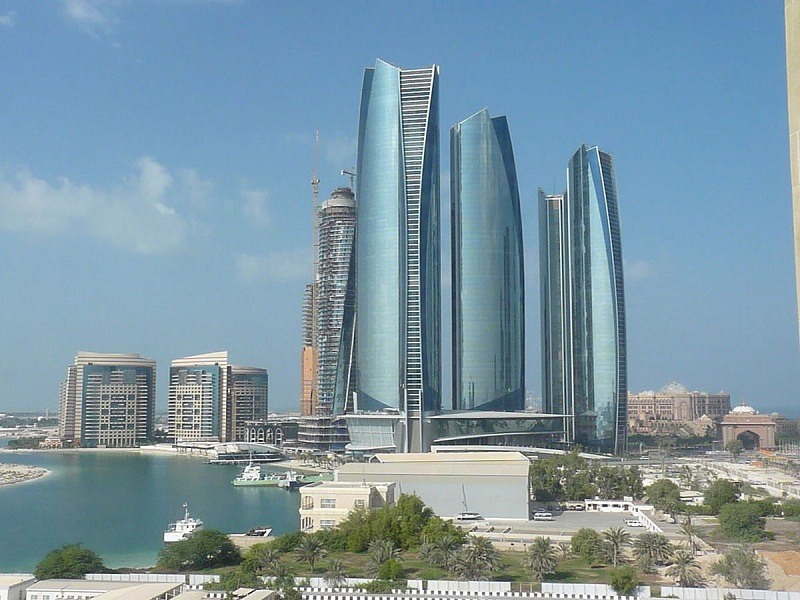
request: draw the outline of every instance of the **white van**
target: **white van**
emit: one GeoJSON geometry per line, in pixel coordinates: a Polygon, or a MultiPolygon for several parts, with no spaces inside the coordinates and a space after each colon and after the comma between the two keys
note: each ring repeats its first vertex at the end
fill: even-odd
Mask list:
{"type": "Polygon", "coordinates": [[[533,521],[554,521],[554,518],[551,512],[536,512],[533,516],[533,521]]]}

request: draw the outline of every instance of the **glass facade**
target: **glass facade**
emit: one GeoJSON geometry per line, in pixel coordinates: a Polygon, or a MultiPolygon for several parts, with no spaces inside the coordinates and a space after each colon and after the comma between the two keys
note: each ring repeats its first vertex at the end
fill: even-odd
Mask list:
{"type": "Polygon", "coordinates": [[[358,411],[397,410],[410,418],[419,418],[423,412],[440,409],[440,287],[438,67],[406,71],[378,59],[374,68],[366,69],[362,89],[358,139],[356,305],[358,323],[356,328],[358,411]]]}
{"type": "Polygon", "coordinates": [[[268,413],[268,404],[269,382],[268,373],[266,369],[251,367],[230,366],[228,380],[228,384],[230,388],[230,406],[228,413],[230,421],[228,428],[232,433],[228,438],[237,441],[247,441],[246,434],[246,423],[266,420],[268,413]]]}
{"type": "Polygon", "coordinates": [[[505,117],[492,118],[485,109],[451,128],[451,187],[452,259],[453,409],[470,409],[512,411],[524,409],[525,382],[524,359],[524,265],[521,216],[516,170],[508,125],[505,117]]]}
{"type": "Polygon", "coordinates": [[[546,411],[574,415],[567,430],[569,438],[579,444],[619,452],[625,450],[627,401],[626,338],[622,259],[618,203],[612,157],[596,148],[581,147],[573,156],[568,166],[568,186],[564,196],[549,196],[539,192],[542,328],[543,392],[546,411]]]}

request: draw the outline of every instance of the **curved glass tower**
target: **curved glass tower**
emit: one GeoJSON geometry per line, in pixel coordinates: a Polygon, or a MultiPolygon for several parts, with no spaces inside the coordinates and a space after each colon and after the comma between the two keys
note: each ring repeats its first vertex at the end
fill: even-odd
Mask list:
{"type": "Polygon", "coordinates": [[[524,409],[525,378],[524,365],[524,265],[519,193],[512,145],[506,117],[491,118],[486,108],[451,128],[451,192],[452,256],[453,408],[457,410],[488,410],[511,411],[524,409]]]}
{"type": "Polygon", "coordinates": [[[406,71],[378,59],[374,68],[366,69],[363,82],[359,123],[357,179],[357,310],[358,386],[356,411],[363,412],[397,409],[405,423],[405,431],[396,437],[400,451],[420,446],[413,430],[421,431],[422,412],[440,409],[440,291],[438,66],[406,71]]]}
{"type": "Polygon", "coordinates": [[[563,197],[540,194],[540,237],[543,385],[545,411],[573,415],[568,430],[569,438],[579,444],[617,452],[624,451],[626,444],[627,376],[624,289],[618,203],[612,157],[597,147],[587,148],[584,144],[573,156],[568,167],[568,187],[563,197]]]}

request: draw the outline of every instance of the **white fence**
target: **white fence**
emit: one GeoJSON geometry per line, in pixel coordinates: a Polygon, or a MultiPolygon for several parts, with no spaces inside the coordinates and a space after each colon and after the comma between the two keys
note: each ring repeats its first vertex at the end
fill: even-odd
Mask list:
{"type": "Polygon", "coordinates": [[[738,600],[800,600],[800,592],[796,592],[724,588],[686,588],[666,586],[662,586],[661,591],[661,596],[665,597],[669,596],[676,597],[682,600],[724,600],[725,594],[731,594],[738,600]]]}
{"type": "MultiPolygon", "coordinates": [[[[602,584],[542,584],[542,592],[511,592],[511,582],[429,580],[408,580],[408,589],[403,590],[397,589],[384,593],[370,593],[350,588],[328,588],[324,586],[324,580],[319,580],[323,585],[319,587],[298,587],[304,600],[396,600],[400,597],[418,600],[470,600],[474,598],[493,598],[539,600],[639,600],[650,597],[650,587],[636,588],[637,596],[618,596],[610,586],[602,584]]],[[[741,600],[800,600],[800,598],[753,598],[741,600]]],[[[725,600],[722,598],[692,599],[685,600],[725,600]]],[[[309,581],[314,585],[319,582],[309,581]]]]}
{"type": "MultiPolygon", "coordinates": [[[[542,583],[542,593],[548,594],[556,598],[596,599],[601,600],[621,598],[613,589],[612,587],[606,584],[594,584],[542,583]]],[[[641,586],[636,588],[633,595],[638,598],[650,598],[650,586],[641,586]]]]}
{"type": "Polygon", "coordinates": [[[91,581],[126,582],[159,583],[186,583],[186,576],[182,574],[156,574],[136,573],[116,574],[102,573],[100,574],[86,574],[85,579],[91,581]]]}

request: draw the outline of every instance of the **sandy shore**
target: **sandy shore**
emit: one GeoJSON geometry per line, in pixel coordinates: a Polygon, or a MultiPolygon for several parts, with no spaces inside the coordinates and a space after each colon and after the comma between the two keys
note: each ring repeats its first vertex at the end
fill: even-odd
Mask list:
{"type": "Polygon", "coordinates": [[[49,470],[44,468],[25,465],[7,464],[0,464],[0,486],[10,485],[35,480],[50,474],[49,470]]]}

